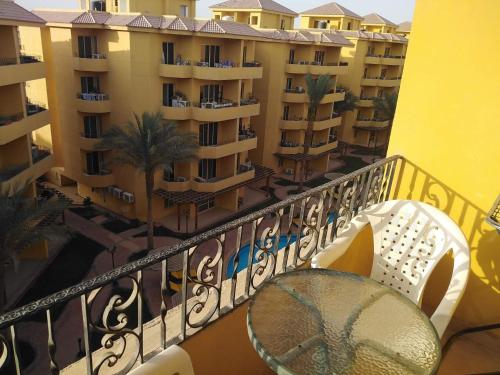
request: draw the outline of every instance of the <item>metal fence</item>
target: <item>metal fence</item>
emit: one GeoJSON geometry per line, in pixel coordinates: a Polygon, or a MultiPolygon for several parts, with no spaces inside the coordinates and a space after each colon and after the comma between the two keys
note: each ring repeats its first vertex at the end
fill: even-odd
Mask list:
{"type": "Polygon", "coordinates": [[[375,163],[324,185],[309,190],[261,210],[168,248],[161,248],[140,259],[20,308],[0,316],[0,373],[7,368],[18,374],[31,372],[23,370],[23,351],[19,349],[17,328],[36,314],[43,317],[36,325],[43,328],[43,334],[30,332],[29,338],[38,337],[37,353],[43,353],[28,368],[33,373],[58,373],[69,364],[82,366],[79,373],[96,374],[106,373],[121,374],[147,360],[152,353],[184,340],[246,301],[260,285],[277,274],[307,265],[308,260],[334,239],[338,229],[347,225],[358,211],[372,204],[391,199],[393,192],[393,182],[397,177],[404,159],[398,155],[375,163]],[[58,332],[56,326],[61,329],[72,324],[72,332],[81,332],[83,343],[78,361],[63,359],[62,351],[75,340],[76,336],[58,332]],[[144,314],[145,296],[158,296],[157,313],[147,318],[144,314]],[[74,301],[72,311],[59,319],[67,319],[56,325],[53,316],[54,312],[70,301],[74,301]],[[144,276],[148,270],[154,270],[158,276],[145,282],[144,276]],[[128,283],[128,289],[123,288],[123,283],[128,283]]]}

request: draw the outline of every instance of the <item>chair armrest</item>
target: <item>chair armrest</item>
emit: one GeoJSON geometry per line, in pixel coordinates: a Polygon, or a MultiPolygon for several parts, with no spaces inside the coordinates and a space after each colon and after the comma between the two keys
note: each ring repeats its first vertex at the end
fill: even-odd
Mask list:
{"type": "Polygon", "coordinates": [[[325,248],[320,250],[318,254],[312,258],[311,263],[312,268],[326,268],[343,255],[351,245],[357,235],[369,222],[365,215],[358,215],[346,226],[332,243],[325,248]]]}

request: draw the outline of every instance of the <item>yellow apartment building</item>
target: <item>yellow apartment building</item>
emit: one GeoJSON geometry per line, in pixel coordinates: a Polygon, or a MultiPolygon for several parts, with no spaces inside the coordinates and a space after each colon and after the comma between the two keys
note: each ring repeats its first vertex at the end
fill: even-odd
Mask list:
{"type": "Polygon", "coordinates": [[[301,13],[300,27],[311,29],[337,29],[350,42],[350,46],[342,49],[341,61],[349,66],[348,73],[339,77],[339,84],[343,87],[350,89],[354,95],[360,98],[356,110],[344,114],[342,127],[339,136],[340,140],[352,145],[373,148],[380,148],[387,144],[387,139],[389,122],[379,116],[373,108],[373,98],[393,93],[399,89],[406,52],[407,44],[407,39],[400,35],[395,34],[398,26],[385,18],[375,13],[361,17],[350,10],[336,3],[330,3],[301,13]]]}
{"type": "Polygon", "coordinates": [[[264,65],[264,75],[262,80],[256,81],[254,91],[261,104],[261,114],[251,119],[252,127],[256,131],[259,141],[256,149],[251,152],[251,159],[273,169],[288,178],[295,180],[299,178],[298,173],[303,163],[307,162],[310,170],[309,177],[326,172],[329,168],[330,154],[337,146],[337,130],[341,123],[341,117],[333,111],[335,102],[344,100],[344,93],[337,88],[338,79],[347,73],[347,65],[341,63],[341,52],[344,47],[352,46],[350,42],[338,33],[333,31],[325,32],[266,30],[259,30],[264,34],[276,39],[286,41],[286,43],[270,43],[266,41],[258,41],[256,47],[256,59],[264,65]],[[305,133],[307,128],[308,98],[305,79],[309,73],[315,76],[322,74],[329,74],[334,82],[331,92],[326,95],[321,103],[313,129],[313,144],[308,153],[304,154],[305,133]]]}
{"type": "Polygon", "coordinates": [[[165,118],[176,121],[180,130],[199,134],[199,160],[173,165],[173,173],[161,173],[155,178],[154,220],[177,216],[176,226],[179,231],[181,215],[189,214],[197,228],[198,214],[213,207],[219,207],[234,213],[245,203],[245,186],[269,176],[273,171],[250,163],[248,152],[257,147],[257,139],[250,127],[250,119],[260,113],[260,103],[254,98],[253,83],[262,77],[263,68],[255,60],[255,45],[261,34],[249,26],[231,22],[133,14],[116,14],[92,11],[36,11],[48,23],[43,33],[43,45],[48,63],[49,99],[57,114],[53,124],[57,140],[54,145],[58,159],[57,184],[77,183],[80,196],[87,196],[100,205],[129,218],[145,219],[146,203],[143,179],[137,171],[110,164],[110,152],[93,151],[101,135],[113,125],[123,124],[132,119],[133,113],[162,110],[165,118]]]}
{"type": "Polygon", "coordinates": [[[12,1],[0,0],[0,192],[8,193],[22,186],[27,182],[33,182],[31,194],[36,196],[35,180],[49,171],[54,164],[51,146],[50,118],[47,103],[47,94],[45,82],[46,68],[43,58],[41,49],[37,49],[41,42],[40,27],[44,27],[44,20],[29,12],[12,1]],[[30,31],[26,36],[21,33],[20,27],[30,31]]]}
{"type": "Polygon", "coordinates": [[[345,30],[356,30],[360,29],[363,17],[335,2],[331,2],[312,9],[307,10],[300,13],[300,29],[322,29],[345,30]]]}
{"type": "Polygon", "coordinates": [[[217,20],[229,20],[250,25],[257,28],[266,29],[273,29],[290,30],[294,28],[294,20],[298,15],[297,13],[272,0],[229,0],[218,4],[210,6],[213,14],[213,18],[217,20]]]}
{"type": "Polygon", "coordinates": [[[118,13],[138,13],[156,15],[173,15],[183,17],[196,17],[196,0],[77,0],[78,3],[81,9],[85,10],[104,11],[118,13]]]}
{"type": "Polygon", "coordinates": [[[408,42],[406,38],[395,34],[371,32],[360,30],[356,31],[342,31],[342,35],[348,39],[354,46],[343,51],[342,61],[349,63],[348,74],[340,78],[340,84],[353,92],[359,99],[356,110],[344,113],[344,123],[342,129],[341,140],[349,144],[376,149],[383,147],[387,144],[389,122],[378,114],[374,108],[373,98],[391,94],[399,90],[408,42]]]}

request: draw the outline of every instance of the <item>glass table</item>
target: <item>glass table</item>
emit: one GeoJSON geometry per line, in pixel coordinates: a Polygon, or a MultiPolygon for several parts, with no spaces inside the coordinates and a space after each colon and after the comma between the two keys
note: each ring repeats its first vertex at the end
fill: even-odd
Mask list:
{"type": "Polygon", "coordinates": [[[342,374],[377,375],[432,374],[436,372],[441,358],[440,341],[431,322],[417,306],[397,292],[373,280],[357,275],[330,270],[306,269],[279,275],[267,282],[256,293],[250,303],[247,318],[248,333],[255,349],[261,358],[278,374],[342,374]]]}

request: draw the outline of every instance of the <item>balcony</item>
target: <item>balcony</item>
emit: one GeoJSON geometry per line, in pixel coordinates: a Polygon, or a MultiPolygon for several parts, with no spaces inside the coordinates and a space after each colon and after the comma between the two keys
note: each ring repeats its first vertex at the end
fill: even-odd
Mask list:
{"type": "Polygon", "coordinates": [[[286,119],[288,120],[282,119],[280,121],[280,128],[284,130],[305,130],[307,127],[307,121],[303,119],[299,118],[295,118],[297,119],[286,119]]]}
{"type": "Polygon", "coordinates": [[[164,179],[159,182],[159,188],[167,191],[174,192],[179,192],[186,191],[190,189],[191,189],[191,182],[189,179],[182,177],[177,177],[175,181],[168,181],[164,180],[164,179]]]}
{"type": "Polygon", "coordinates": [[[193,67],[188,62],[181,64],[160,64],[159,69],[159,76],[167,78],[193,78],[193,67]]]}
{"type": "Polygon", "coordinates": [[[0,116],[0,145],[8,143],[18,138],[28,134],[50,123],[50,116],[48,111],[41,111],[30,116],[24,117],[22,113],[10,116],[0,116]]]}
{"type": "Polygon", "coordinates": [[[334,142],[324,142],[316,144],[313,144],[309,149],[309,154],[312,155],[317,155],[322,154],[333,150],[338,147],[338,142],[336,141],[332,141],[334,142]]]}
{"type": "Polygon", "coordinates": [[[389,120],[375,119],[358,118],[356,121],[356,126],[361,127],[367,127],[365,128],[371,127],[384,128],[388,127],[389,123],[389,120]]]}
{"type": "Polygon", "coordinates": [[[28,163],[10,167],[0,171],[0,191],[8,191],[14,188],[21,186],[27,182],[25,181],[33,181],[50,171],[50,170],[55,164],[55,160],[52,154],[48,151],[33,152],[33,164],[31,165],[28,163]]]}
{"type": "Polygon", "coordinates": [[[303,146],[296,142],[288,141],[281,141],[278,147],[277,153],[279,154],[286,155],[298,154],[303,152],[303,146]]]}
{"type": "Polygon", "coordinates": [[[20,63],[17,62],[17,58],[5,59],[0,60],[0,86],[10,85],[43,78],[46,76],[46,68],[45,63],[41,61],[41,59],[34,56],[20,55],[20,63]]]}
{"type": "Polygon", "coordinates": [[[231,142],[224,144],[220,144],[212,146],[201,146],[198,150],[198,157],[201,159],[214,159],[221,158],[227,156],[254,149],[257,147],[257,138],[251,138],[235,142],[231,142]]]}
{"type": "Polygon", "coordinates": [[[342,124],[342,117],[338,115],[331,117],[327,117],[323,119],[314,122],[313,125],[313,129],[314,131],[318,131],[334,127],[339,126],[342,124]]]}
{"type": "Polygon", "coordinates": [[[285,69],[286,73],[293,74],[304,74],[321,75],[325,74],[332,75],[342,75],[347,74],[348,70],[348,66],[343,64],[335,63],[331,63],[323,65],[316,63],[311,63],[305,62],[303,63],[296,63],[292,64],[288,63],[285,69]]]}
{"type": "Polygon", "coordinates": [[[252,169],[245,172],[236,174],[232,176],[226,177],[218,177],[205,181],[199,178],[195,179],[192,183],[192,186],[195,191],[201,192],[214,193],[231,187],[245,182],[246,181],[255,177],[255,171],[256,170],[252,169]]]}
{"type": "Polygon", "coordinates": [[[399,66],[404,64],[404,56],[400,56],[386,55],[388,56],[380,55],[367,55],[365,58],[365,64],[371,64],[386,65],[399,66]]]}
{"type": "Polygon", "coordinates": [[[102,138],[96,137],[87,137],[84,135],[82,135],[79,140],[79,146],[81,150],[89,151],[93,151],[98,143],[100,143],[101,139],[102,138]]]}
{"type": "Polygon", "coordinates": [[[93,172],[83,172],[81,177],[79,178],[79,182],[87,186],[95,188],[101,188],[113,185],[114,183],[114,176],[112,172],[108,170],[103,169],[93,172]]]}
{"type": "Polygon", "coordinates": [[[233,102],[225,99],[224,101],[201,103],[192,108],[192,119],[203,122],[214,122],[254,116],[258,115],[260,112],[260,105],[259,103],[247,105],[237,105],[233,102]]]}
{"type": "MultiPolygon", "coordinates": [[[[282,100],[288,103],[309,103],[309,98],[304,88],[300,87],[292,89],[285,89],[282,100]]],[[[321,104],[331,103],[344,100],[345,96],[345,92],[341,91],[336,92],[332,90],[331,92],[325,95],[321,102],[321,104]]]]}
{"type": "Polygon", "coordinates": [[[90,113],[107,113],[111,112],[111,103],[107,94],[97,93],[81,93],[77,95],[76,104],[76,108],[79,112],[90,113]]]}
{"type": "Polygon", "coordinates": [[[197,66],[193,66],[193,78],[205,80],[215,80],[220,81],[229,80],[252,79],[258,79],[262,78],[263,72],[263,67],[259,66],[246,66],[242,67],[229,65],[222,65],[219,67],[212,67],[200,65],[195,65],[197,66]]]}
{"type": "Polygon", "coordinates": [[[374,103],[373,102],[374,97],[367,97],[365,98],[360,98],[357,103],[357,106],[360,107],[373,107],[374,103]]]}
{"type": "Polygon", "coordinates": [[[73,64],[74,70],[88,72],[107,72],[109,69],[107,57],[103,54],[95,53],[90,58],[80,57],[74,57],[73,64]]]}
{"type": "Polygon", "coordinates": [[[361,81],[361,85],[364,86],[368,86],[389,87],[396,87],[400,85],[401,77],[388,78],[384,77],[364,77],[361,81]]]}

